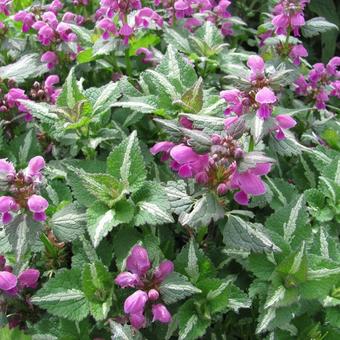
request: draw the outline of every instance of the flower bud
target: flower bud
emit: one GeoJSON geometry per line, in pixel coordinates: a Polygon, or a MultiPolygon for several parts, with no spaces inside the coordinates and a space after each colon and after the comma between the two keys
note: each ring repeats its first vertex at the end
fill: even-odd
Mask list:
{"type": "Polygon", "coordinates": [[[135,287],[136,285],[136,284],[140,283],[140,280],[137,274],[133,274],[129,272],[122,272],[116,277],[115,282],[118,285],[122,288],[131,287],[135,287]]]}
{"type": "Polygon", "coordinates": [[[148,301],[148,297],[147,293],[141,290],[137,290],[136,292],[131,295],[125,300],[124,305],[124,312],[127,314],[142,314],[143,311],[146,303],[148,301]]]}
{"type": "Polygon", "coordinates": [[[196,173],[195,179],[197,183],[202,184],[207,184],[207,183],[209,179],[209,178],[206,172],[201,172],[197,174],[196,173]]]}
{"type": "Polygon", "coordinates": [[[38,279],[39,279],[40,273],[38,270],[34,269],[28,269],[24,271],[18,276],[18,285],[22,288],[28,287],[29,288],[36,288],[38,279]]]}
{"type": "Polygon", "coordinates": [[[144,316],[141,312],[140,314],[131,314],[129,317],[130,322],[132,326],[136,329],[139,329],[145,327],[146,321],[144,316]]]}
{"type": "Polygon", "coordinates": [[[153,320],[154,321],[159,321],[162,323],[167,323],[171,322],[172,318],[170,313],[164,305],[160,304],[157,304],[152,306],[153,320]]]}
{"type": "Polygon", "coordinates": [[[151,289],[150,291],[149,289],[148,296],[149,300],[154,301],[155,301],[159,298],[159,294],[157,290],[153,289],[151,289]]]}
{"type": "Polygon", "coordinates": [[[34,176],[38,174],[43,169],[45,165],[45,161],[43,157],[41,156],[36,156],[30,160],[28,164],[27,171],[29,176],[34,176]]]}
{"type": "Polygon", "coordinates": [[[173,262],[169,260],[165,260],[155,269],[154,274],[154,278],[159,282],[161,282],[173,272],[174,268],[173,262]]]}
{"type": "Polygon", "coordinates": [[[228,190],[228,188],[226,184],[224,183],[220,183],[217,187],[217,193],[220,197],[221,196],[225,195],[228,190]]]}
{"type": "Polygon", "coordinates": [[[15,275],[9,272],[5,271],[0,271],[0,290],[7,291],[8,291],[16,287],[17,283],[17,279],[15,275]]]}
{"type": "Polygon", "coordinates": [[[126,268],[131,272],[138,275],[138,276],[142,276],[149,270],[151,265],[149,259],[148,254],[146,249],[141,246],[137,245],[132,248],[131,254],[127,259],[126,264],[126,268]]]}
{"type": "Polygon", "coordinates": [[[217,135],[218,134],[213,134],[211,137],[211,142],[214,144],[218,144],[216,145],[220,144],[222,139],[221,136],[217,135]]]}

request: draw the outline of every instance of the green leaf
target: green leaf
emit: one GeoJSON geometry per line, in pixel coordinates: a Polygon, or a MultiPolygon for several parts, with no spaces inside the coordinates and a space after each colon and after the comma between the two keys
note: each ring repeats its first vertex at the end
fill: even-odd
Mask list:
{"type": "Polygon", "coordinates": [[[192,197],[187,194],[187,187],[186,183],[182,180],[177,180],[179,181],[171,181],[167,182],[166,186],[164,186],[164,189],[169,201],[171,208],[171,209],[174,213],[178,215],[182,213],[184,211],[188,210],[190,207],[194,202],[192,197]]]}
{"type": "Polygon", "coordinates": [[[70,108],[68,109],[73,109],[77,103],[78,103],[85,98],[75,76],[75,68],[73,67],[70,71],[68,75],[62,88],[62,90],[59,96],[58,95],[57,104],[59,106],[64,106],[70,108]]]}
{"type": "Polygon", "coordinates": [[[339,308],[338,308],[332,307],[334,308],[328,308],[326,311],[326,320],[334,327],[339,328],[340,326],[340,312],[339,308]]]}
{"type": "Polygon", "coordinates": [[[31,302],[37,305],[41,308],[46,309],[48,313],[74,321],[80,321],[88,315],[89,311],[89,306],[85,296],[81,288],[81,282],[79,279],[81,275],[80,271],[76,269],[69,270],[61,269],[56,273],[55,277],[48,280],[40,290],[31,298],[31,302]]]}
{"type": "Polygon", "coordinates": [[[121,142],[110,154],[107,159],[107,169],[109,174],[124,183],[125,188],[133,192],[137,191],[143,184],[146,178],[146,173],[143,156],[140,149],[136,130],[131,135],[121,142]]]}
{"type": "Polygon", "coordinates": [[[170,304],[176,302],[194,294],[202,292],[197,288],[190,283],[186,277],[178,273],[174,272],[163,281],[159,287],[159,290],[162,296],[162,298],[166,304],[170,304]]]}
{"type": "MultiPolygon", "coordinates": [[[[78,177],[77,181],[81,183],[82,187],[81,190],[86,191],[108,206],[111,207],[117,202],[123,198],[124,192],[123,184],[119,182],[116,178],[107,174],[93,174],[87,173],[81,169],[79,169],[69,166],[68,168],[72,173],[78,177]]],[[[73,186],[78,184],[74,183],[72,183],[73,186]]]]}
{"type": "Polygon", "coordinates": [[[114,210],[110,209],[105,205],[99,202],[97,202],[91,207],[87,209],[87,214],[88,222],[87,226],[90,237],[94,247],[97,247],[102,239],[111,231],[113,227],[121,223],[115,217],[116,214],[114,210]]]}
{"type": "Polygon", "coordinates": [[[190,53],[190,45],[188,41],[188,32],[187,30],[176,27],[176,29],[165,27],[164,30],[164,38],[165,40],[168,44],[173,46],[178,50],[182,52],[190,53]]]}
{"type": "Polygon", "coordinates": [[[112,320],[109,320],[111,330],[112,334],[112,340],[133,340],[131,339],[137,340],[141,340],[143,339],[140,333],[128,325],[123,325],[112,320]]]}
{"type": "Polygon", "coordinates": [[[0,78],[5,79],[13,79],[16,83],[21,84],[27,79],[32,77],[36,78],[49,71],[48,70],[46,65],[41,63],[40,60],[41,56],[36,53],[31,54],[27,54],[23,56],[17,61],[11,64],[5,65],[7,66],[0,67],[0,78]]]}
{"type": "Polygon", "coordinates": [[[152,113],[156,111],[158,107],[157,98],[156,96],[152,95],[144,95],[146,96],[134,97],[124,96],[121,100],[113,104],[112,103],[112,107],[116,107],[127,108],[137,112],[138,113],[152,113]]]}
{"type": "Polygon", "coordinates": [[[181,98],[181,103],[182,101],[184,105],[183,108],[187,111],[194,113],[198,113],[202,108],[203,104],[203,79],[199,78],[196,83],[183,94],[181,98]]]}
{"type": "MultiPolygon", "coordinates": [[[[174,86],[176,91],[182,93],[184,89],[193,86],[197,79],[197,76],[194,69],[184,58],[172,45],[168,45],[167,51],[163,58],[161,62],[156,69],[157,73],[163,74],[170,83],[174,86]]],[[[172,98],[177,100],[178,98],[172,98]]]]}
{"type": "Polygon", "coordinates": [[[307,277],[308,265],[306,251],[305,247],[305,243],[303,243],[300,249],[289,256],[282,261],[276,269],[277,272],[282,275],[285,280],[285,285],[287,288],[294,287],[299,283],[306,281],[307,277]]]}
{"type": "Polygon", "coordinates": [[[338,30],[338,26],[326,20],[325,18],[321,17],[316,17],[306,21],[305,25],[303,25],[302,29],[302,33],[304,37],[309,38],[316,36],[320,33],[322,33],[326,32],[330,30],[338,30]]]}
{"type": "Polygon", "coordinates": [[[116,102],[120,95],[120,91],[119,84],[118,82],[114,83],[113,82],[109,82],[108,84],[100,88],[100,93],[93,105],[93,112],[94,116],[96,114],[105,112],[111,108],[116,102]]]}
{"type": "Polygon", "coordinates": [[[80,208],[76,203],[71,203],[55,213],[49,221],[49,225],[53,231],[58,240],[63,241],[70,242],[76,239],[85,232],[86,222],[86,215],[84,209],[80,208]]]}
{"type": "Polygon", "coordinates": [[[293,248],[299,246],[303,240],[306,240],[311,234],[311,228],[308,222],[308,215],[306,210],[304,196],[300,195],[298,198],[287,205],[277,210],[267,219],[265,224],[267,228],[272,230],[278,233],[283,236],[284,240],[288,241],[293,248]]]}
{"type": "Polygon", "coordinates": [[[179,323],[179,340],[194,340],[199,338],[205,334],[206,330],[212,321],[208,318],[204,319],[199,317],[196,313],[196,309],[193,301],[189,300],[180,307],[177,315],[179,323]]]}
{"type": "Polygon", "coordinates": [[[170,210],[170,205],[167,198],[163,188],[159,183],[155,182],[145,182],[144,186],[132,196],[132,199],[136,205],[136,212],[135,216],[134,223],[137,226],[145,224],[149,224],[154,225],[166,223],[171,223],[174,221],[170,210]]]}
{"type": "Polygon", "coordinates": [[[5,232],[9,242],[14,252],[16,257],[16,261],[19,262],[22,257],[25,253],[34,244],[39,240],[39,236],[42,231],[42,223],[37,222],[32,219],[32,217],[24,214],[16,216],[12,221],[12,222],[4,225],[5,232]]]}
{"type": "Polygon", "coordinates": [[[17,327],[15,328],[1,327],[0,330],[0,339],[5,340],[30,340],[33,338],[29,335],[27,335],[17,327]]]}
{"type": "Polygon", "coordinates": [[[220,219],[224,217],[224,210],[222,206],[218,202],[216,196],[211,193],[206,193],[198,200],[195,203],[192,210],[189,212],[183,212],[179,217],[179,222],[183,225],[187,225],[191,227],[196,228],[203,226],[208,226],[211,221],[217,222],[220,219]]]}
{"type": "Polygon", "coordinates": [[[281,251],[270,239],[266,234],[264,229],[262,225],[257,223],[255,224],[247,222],[239,217],[231,215],[228,219],[228,221],[223,231],[223,240],[227,247],[234,249],[250,250],[255,252],[272,251],[281,251]]]}
{"type": "Polygon", "coordinates": [[[86,264],[83,269],[82,278],[83,291],[86,297],[90,303],[90,309],[91,313],[97,321],[106,319],[112,303],[113,285],[113,281],[112,276],[104,265],[100,262],[96,262],[91,264],[86,264]]]}
{"type": "Polygon", "coordinates": [[[183,247],[181,251],[177,256],[175,262],[175,267],[177,271],[184,275],[188,275],[192,282],[200,281],[201,279],[210,277],[215,274],[215,269],[213,264],[209,257],[204,254],[203,250],[198,248],[198,246],[192,239],[188,244],[183,247]]]}

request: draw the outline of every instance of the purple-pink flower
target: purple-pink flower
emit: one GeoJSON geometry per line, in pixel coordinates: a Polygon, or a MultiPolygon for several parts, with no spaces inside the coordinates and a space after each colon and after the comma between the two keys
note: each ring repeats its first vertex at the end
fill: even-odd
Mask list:
{"type": "Polygon", "coordinates": [[[53,69],[58,63],[58,57],[56,53],[52,51],[46,51],[41,57],[41,62],[46,63],[49,70],[53,69]]]}
{"type": "MultiPolygon", "coordinates": [[[[152,303],[159,300],[160,296],[158,286],[173,272],[174,268],[173,263],[168,260],[163,261],[162,263],[151,272],[151,264],[146,249],[139,245],[135,245],[132,249],[131,252],[126,261],[126,268],[128,271],[120,273],[115,279],[115,283],[122,288],[139,288],[127,298],[124,303],[124,312],[129,315],[129,319],[132,326],[137,329],[145,327],[146,321],[144,314],[144,311],[148,302],[152,303]]],[[[166,307],[160,304],[152,305],[153,321],[157,320],[164,323],[167,323],[171,321],[171,316],[166,307]]]]}
{"type": "Polygon", "coordinates": [[[272,22],[275,28],[275,33],[279,35],[282,34],[286,35],[288,30],[292,31],[295,36],[300,36],[299,31],[301,27],[305,24],[305,21],[303,12],[305,7],[309,0],[281,0],[274,8],[274,16],[272,22]]]}
{"type": "Polygon", "coordinates": [[[294,64],[298,66],[301,62],[301,57],[306,57],[308,56],[308,52],[307,51],[302,44],[298,44],[300,45],[295,45],[291,50],[289,54],[289,56],[293,61],[294,64]]]}
{"type": "Polygon", "coordinates": [[[6,265],[6,259],[2,256],[0,256],[1,260],[0,267],[0,291],[4,292],[5,294],[13,296],[18,294],[25,288],[30,288],[35,289],[37,285],[40,274],[39,270],[33,269],[27,269],[23,271],[17,276],[12,273],[12,267],[6,265]]]}
{"type": "Polygon", "coordinates": [[[30,211],[33,212],[33,218],[37,221],[44,221],[46,220],[46,216],[45,211],[48,207],[48,201],[40,195],[35,195],[35,194],[31,196],[30,197],[27,202],[27,205],[30,211]]]}
{"type": "Polygon", "coordinates": [[[261,179],[261,175],[265,175],[270,172],[271,167],[271,163],[259,163],[253,168],[249,169],[244,172],[239,172],[236,165],[230,184],[232,189],[239,189],[240,191],[234,194],[235,201],[242,205],[247,205],[249,202],[249,195],[258,196],[264,194],[266,191],[265,185],[261,179]]]}

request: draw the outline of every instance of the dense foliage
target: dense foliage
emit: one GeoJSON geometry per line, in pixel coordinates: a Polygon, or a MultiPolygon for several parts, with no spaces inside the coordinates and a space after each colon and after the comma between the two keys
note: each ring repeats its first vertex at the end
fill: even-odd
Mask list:
{"type": "Polygon", "coordinates": [[[93,0],[54,1],[0,0],[0,339],[82,339],[272,339],[340,339],[340,124],[340,57],[336,57],[340,7],[336,0],[175,0],[93,0]]]}

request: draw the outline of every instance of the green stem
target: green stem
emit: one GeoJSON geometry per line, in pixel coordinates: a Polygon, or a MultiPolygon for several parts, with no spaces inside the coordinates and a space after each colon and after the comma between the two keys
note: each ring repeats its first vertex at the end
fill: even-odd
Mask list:
{"type": "Polygon", "coordinates": [[[248,148],[248,152],[250,152],[254,150],[255,143],[254,142],[253,136],[250,136],[249,144],[248,148]]]}
{"type": "Polygon", "coordinates": [[[129,49],[126,49],[125,51],[125,55],[126,71],[127,74],[130,78],[132,75],[132,69],[131,60],[129,54],[129,49]]]}

